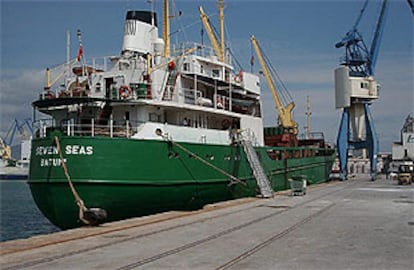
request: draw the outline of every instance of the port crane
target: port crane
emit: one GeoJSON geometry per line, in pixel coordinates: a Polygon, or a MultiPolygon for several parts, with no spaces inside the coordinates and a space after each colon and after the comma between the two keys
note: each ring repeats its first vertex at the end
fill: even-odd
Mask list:
{"type": "Polygon", "coordinates": [[[367,149],[370,163],[371,180],[376,180],[377,158],[379,147],[379,143],[370,111],[369,107],[373,101],[379,98],[379,88],[380,86],[374,78],[376,61],[377,61],[378,55],[388,4],[387,0],[382,0],[380,12],[371,44],[369,49],[358,30],[358,26],[368,4],[368,0],[366,0],[362,8],[352,29],[346,33],[345,37],[334,46],[337,48],[345,48],[345,55],[340,60],[340,67],[335,70],[335,93],[336,109],[343,109],[342,117],[337,138],[338,153],[340,164],[341,178],[346,181],[347,177],[348,150],[367,149]]]}
{"type": "Polygon", "coordinates": [[[5,144],[11,146],[14,140],[17,131],[21,135],[22,139],[29,139],[33,134],[33,130],[30,117],[25,119],[21,120],[15,119],[14,120],[8,130],[5,137],[3,138],[2,138],[5,144]],[[26,128],[30,132],[28,133],[26,132],[26,128]]]}
{"type": "Polygon", "coordinates": [[[263,56],[263,52],[259,45],[257,39],[252,35],[250,38],[252,44],[260,63],[262,70],[264,76],[271,91],[272,96],[274,100],[279,115],[278,120],[279,126],[283,128],[285,134],[290,134],[291,136],[290,141],[296,141],[296,136],[298,132],[298,124],[294,121],[293,117],[292,112],[296,104],[292,101],[286,105],[283,104],[280,96],[277,89],[271,72],[263,56]]]}
{"type": "Polygon", "coordinates": [[[14,141],[15,136],[17,131],[21,136],[21,140],[29,140],[30,138],[33,134],[33,129],[30,118],[27,118],[22,120],[14,119],[14,120],[10,126],[4,138],[0,137],[0,156],[3,158],[8,159],[12,159],[11,152],[11,147],[14,141]],[[28,131],[30,132],[26,132],[26,128],[28,131]]]}

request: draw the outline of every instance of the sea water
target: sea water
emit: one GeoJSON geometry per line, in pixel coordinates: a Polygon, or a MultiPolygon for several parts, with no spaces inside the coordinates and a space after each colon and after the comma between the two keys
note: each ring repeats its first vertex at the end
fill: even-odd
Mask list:
{"type": "Polygon", "coordinates": [[[32,197],[29,186],[26,180],[0,180],[0,242],[17,239],[27,238],[36,235],[52,233],[60,230],[46,219],[38,209],[32,197]]]}

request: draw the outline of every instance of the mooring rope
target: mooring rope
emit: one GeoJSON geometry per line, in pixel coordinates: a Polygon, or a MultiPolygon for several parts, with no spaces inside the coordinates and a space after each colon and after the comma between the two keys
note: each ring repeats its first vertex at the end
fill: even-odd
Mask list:
{"type": "Polygon", "coordinates": [[[186,153],[191,155],[201,162],[219,172],[228,177],[232,180],[234,180],[230,182],[230,184],[234,184],[234,182],[236,182],[245,186],[247,186],[247,184],[241,180],[234,176],[230,174],[218,167],[202,158],[195,153],[187,149],[183,146],[173,141],[167,136],[163,134],[160,134],[161,138],[162,137],[173,144],[174,145],[178,147],[186,153]]]}
{"type": "Polygon", "coordinates": [[[56,136],[54,137],[57,148],[57,151],[59,155],[61,161],[61,165],[63,169],[65,175],[68,181],[71,190],[74,197],[75,197],[75,201],[79,208],[79,219],[86,224],[90,224],[90,222],[84,218],[84,213],[87,209],[83,201],[77,192],[72,182],[67,168],[66,163],[63,158],[63,155],[60,146],[59,138],[56,136]]]}

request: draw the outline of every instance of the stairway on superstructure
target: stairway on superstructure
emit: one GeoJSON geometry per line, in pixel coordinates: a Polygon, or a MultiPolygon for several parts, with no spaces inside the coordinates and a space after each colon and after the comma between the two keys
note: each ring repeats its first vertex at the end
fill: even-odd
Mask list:
{"type": "Polygon", "coordinates": [[[175,69],[171,69],[168,74],[167,82],[165,88],[163,98],[163,100],[172,100],[172,99],[174,92],[176,80],[178,76],[178,71],[175,69]],[[169,87],[169,92],[168,90],[169,87]]]}
{"type": "Polygon", "coordinates": [[[260,189],[261,196],[264,198],[269,198],[273,197],[273,191],[271,187],[270,183],[265,173],[263,168],[260,163],[259,159],[256,153],[250,140],[242,140],[243,147],[247,157],[249,163],[252,170],[253,170],[253,174],[255,178],[260,189]]]}

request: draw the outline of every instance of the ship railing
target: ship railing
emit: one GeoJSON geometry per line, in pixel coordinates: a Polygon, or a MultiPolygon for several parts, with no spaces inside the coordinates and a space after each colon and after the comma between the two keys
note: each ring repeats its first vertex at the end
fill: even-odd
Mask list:
{"type": "Polygon", "coordinates": [[[51,118],[47,118],[49,119],[40,119],[33,121],[33,125],[34,135],[35,138],[42,138],[46,137],[48,131],[56,126],[55,120],[51,118]]]}
{"type": "Polygon", "coordinates": [[[51,131],[58,130],[67,136],[89,136],[93,137],[97,136],[116,137],[124,137],[129,138],[133,135],[138,132],[138,128],[142,122],[136,121],[131,121],[127,120],[122,124],[114,124],[116,123],[113,119],[105,120],[107,123],[102,125],[93,118],[88,121],[81,124],[77,123],[72,119],[64,120],[57,126],[55,119],[43,119],[34,121],[33,125],[35,132],[35,138],[43,138],[48,136],[51,131]]]}
{"type": "Polygon", "coordinates": [[[99,72],[106,71],[112,68],[114,64],[119,57],[120,56],[102,56],[100,57],[94,57],[89,60],[85,63],[81,65],[83,68],[83,72],[85,76],[88,74],[85,74],[89,71],[99,72]]]}
{"type": "Polygon", "coordinates": [[[39,98],[40,100],[51,99],[58,97],[71,97],[75,96],[80,97],[88,97],[88,92],[85,86],[91,74],[96,73],[104,72],[112,68],[119,58],[116,56],[103,56],[101,57],[94,57],[87,61],[80,63],[74,58],[69,63],[65,63],[51,69],[47,69],[46,73],[50,81],[41,92],[39,98]],[[75,78],[80,81],[79,86],[69,90],[68,85],[74,82],[75,78]]]}
{"type": "MultiPolygon", "coordinates": [[[[190,49],[194,48],[198,48],[191,54],[198,56],[211,59],[214,58],[218,60],[215,52],[213,48],[213,47],[203,44],[195,42],[186,42],[182,43],[177,46],[173,46],[173,54],[176,55],[181,55],[190,49]]],[[[226,63],[231,63],[232,59],[231,60],[231,55],[230,53],[226,53],[226,63]]]]}
{"type": "Polygon", "coordinates": [[[193,48],[199,48],[193,52],[192,55],[195,55],[203,57],[209,57],[213,55],[215,55],[214,49],[211,47],[200,43],[194,42],[185,42],[178,45],[173,46],[173,54],[178,56],[193,48]]]}
{"type": "MultiPolygon", "coordinates": [[[[184,103],[189,104],[193,104],[191,105],[197,104],[202,96],[202,95],[201,91],[192,89],[184,88],[182,88],[182,91],[184,95],[184,103]]],[[[198,105],[200,105],[199,103],[198,105]]]]}
{"type": "MultiPolygon", "coordinates": [[[[225,110],[229,111],[231,106],[230,103],[230,98],[227,96],[216,94],[213,95],[213,97],[204,97],[201,91],[192,89],[184,88],[182,88],[182,92],[184,95],[184,103],[186,104],[197,105],[207,107],[211,107],[217,109],[225,110]]],[[[170,93],[168,92],[168,90],[166,94],[170,93]]]]}

